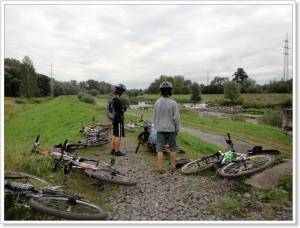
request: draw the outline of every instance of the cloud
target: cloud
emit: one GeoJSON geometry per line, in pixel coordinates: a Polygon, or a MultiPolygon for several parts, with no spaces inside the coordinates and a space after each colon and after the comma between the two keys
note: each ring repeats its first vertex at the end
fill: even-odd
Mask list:
{"type": "Polygon", "coordinates": [[[113,83],[123,82],[130,88],[146,88],[150,82],[162,74],[173,75],[184,75],[186,78],[206,84],[206,75],[208,71],[212,80],[214,76],[225,76],[230,77],[238,67],[243,67],[250,77],[260,83],[264,83],[272,79],[278,79],[282,78],[283,50],[283,40],[287,32],[292,45],[292,5],[286,5],[115,5],[99,5],[5,5],[5,57],[21,59],[26,55],[31,57],[38,72],[49,75],[50,71],[50,64],[53,64],[54,77],[58,80],[66,81],[73,79],[80,81],[91,79],[113,83]]]}

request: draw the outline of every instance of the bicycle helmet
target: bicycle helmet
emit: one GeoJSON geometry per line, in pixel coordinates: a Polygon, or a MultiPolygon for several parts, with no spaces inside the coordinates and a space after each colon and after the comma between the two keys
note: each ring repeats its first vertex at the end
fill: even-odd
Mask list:
{"type": "Polygon", "coordinates": [[[115,86],[115,87],[118,91],[123,92],[127,91],[126,90],[126,86],[123,84],[118,84],[116,85],[115,86]]]}
{"type": "Polygon", "coordinates": [[[172,88],[172,84],[170,82],[166,81],[165,81],[160,84],[160,89],[172,88]]]}

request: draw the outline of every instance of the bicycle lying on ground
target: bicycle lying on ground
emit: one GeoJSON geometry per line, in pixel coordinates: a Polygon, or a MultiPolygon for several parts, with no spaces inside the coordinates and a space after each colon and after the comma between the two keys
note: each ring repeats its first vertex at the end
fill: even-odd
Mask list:
{"type": "Polygon", "coordinates": [[[225,138],[229,150],[227,152],[223,153],[220,151],[208,156],[205,156],[201,158],[188,163],[181,168],[181,174],[195,174],[201,172],[210,168],[215,165],[219,165],[222,167],[218,171],[219,175],[226,177],[236,177],[249,175],[263,170],[269,167],[273,164],[275,157],[273,156],[280,152],[276,150],[262,150],[262,146],[256,146],[249,150],[245,154],[237,153],[233,148],[233,144],[229,133],[227,133],[228,139],[225,138]]]}
{"type": "Polygon", "coordinates": [[[97,205],[84,199],[80,196],[70,195],[64,193],[60,186],[52,186],[47,182],[35,176],[29,174],[12,172],[6,172],[4,180],[5,194],[5,200],[16,200],[24,206],[48,215],[55,216],[66,219],[75,220],[103,220],[108,216],[106,211],[97,205]]]}
{"type": "MultiPolygon", "coordinates": [[[[57,170],[57,168],[63,165],[65,174],[69,173],[70,169],[79,169],[83,171],[88,176],[94,178],[98,180],[101,186],[102,182],[122,185],[131,186],[136,185],[137,182],[126,176],[116,169],[112,167],[114,164],[114,157],[111,161],[111,165],[103,161],[96,159],[84,157],[78,157],[78,151],[75,155],[66,151],[67,145],[67,139],[64,143],[60,148],[55,148],[48,153],[53,157],[55,162],[53,170],[57,170]]],[[[40,137],[38,136],[35,142],[33,148],[31,152],[38,153],[38,147],[40,144],[40,140],[39,142],[40,137]]],[[[45,155],[45,153],[41,153],[45,155]]]]}

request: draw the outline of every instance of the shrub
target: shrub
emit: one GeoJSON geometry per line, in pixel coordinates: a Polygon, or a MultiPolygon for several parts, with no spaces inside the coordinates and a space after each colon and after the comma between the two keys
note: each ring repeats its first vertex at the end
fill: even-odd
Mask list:
{"type": "Polygon", "coordinates": [[[92,89],[88,91],[88,95],[89,94],[93,96],[95,96],[99,95],[99,91],[95,89],[92,89]]]}
{"type": "Polygon", "coordinates": [[[78,93],[78,95],[77,95],[80,101],[83,102],[87,103],[94,104],[96,103],[94,99],[91,95],[84,93],[78,93]]]}
{"type": "Polygon", "coordinates": [[[269,111],[265,113],[260,119],[262,122],[268,125],[269,125],[281,128],[282,126],[282,112],[280,111],[269,111]]]}
{"type": "Polygon", "coordinates": [[[280,103],[282,104],[280,104],[282,108],[288,108],[293,106],[293,103],[292,98],[289,98],[285,99],[285,100],[280,103]]]}
{"type": "Polygon", "coordinates": [[[229,82],[228,82],[224,84],[224,98],[227,99],[228,99],[233,103],[239,98],[240,94],[240,85],[237,83],[233,81],[229,82]]]}

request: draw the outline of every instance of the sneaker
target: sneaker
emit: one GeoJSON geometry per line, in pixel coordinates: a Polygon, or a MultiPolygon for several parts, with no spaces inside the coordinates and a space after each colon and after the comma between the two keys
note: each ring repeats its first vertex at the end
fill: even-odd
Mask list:
{"type": "Polygon", "coordinates": [[[121,151],[118,151],[114,152],[114,155],[117,156],[125,156],[125,153],[122,153],[121,151]]]}
{"type": "Polygon", "coordinates": [[[116,150],[112,149],[110,154],[113,155],[114,155],[115,151],[116,150]]]}

